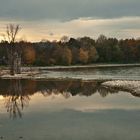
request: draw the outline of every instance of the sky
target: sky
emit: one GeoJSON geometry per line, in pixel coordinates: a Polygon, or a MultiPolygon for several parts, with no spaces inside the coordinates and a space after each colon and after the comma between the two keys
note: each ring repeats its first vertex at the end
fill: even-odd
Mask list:
{"type": "MultiPolygon", "coordinates": [[[[11,23],[20,25],[21,29],[19,33],[18,39],[30,41],[53,40],[59,40],[63,36],[67,36],[76,38],[86,36],[96,39],[100,34],[104,34],[108,37],[125,38],[140,38],[140,9],[139,11],[140,4],[140,0],[0,0],[0,35],[4,34],[6,29],[6,25],[11,23]]],[[[0,36],[0,39],[2,39],[2,36],[0,36]]]]}

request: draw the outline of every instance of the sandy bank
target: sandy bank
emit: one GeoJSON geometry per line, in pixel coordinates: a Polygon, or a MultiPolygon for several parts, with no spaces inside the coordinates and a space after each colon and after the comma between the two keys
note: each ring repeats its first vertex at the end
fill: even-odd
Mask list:
{"type": "Polygon", "coordinates": [[[132,92],[131,93],[136,95],[134,96],[140,96],[140,81],[135,81],[121,80],[116,80],[112,81],[107,81],[102,83],[102,86],[109,88],[112,88],[124,91],[132,92]]]}

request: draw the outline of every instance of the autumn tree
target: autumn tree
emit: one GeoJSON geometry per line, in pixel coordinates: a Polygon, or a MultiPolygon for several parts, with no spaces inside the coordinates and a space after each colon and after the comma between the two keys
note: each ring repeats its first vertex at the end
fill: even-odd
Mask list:
{"type": "Polygon", "coordinates": [[[106,61],[106,58],[108,54],[108,48],[107,50],[108,45],[108,41],[106,36],[102,35],[100,35],[96,41],[96,45],[95,45],[100,57],[99,56],[99,61],[102,62],[106,61]]]}
{"type": "Polygon", "coordinates": [[[54,64],[63,65],[70,65],[72,61],[72,55],[71,51],[68,47],[64,47],[60,45],[57,45],[52,53],[52,58],[54,62],[54,64]]]}
{"type": "Polygon", "coordinates": [[[79,61],[79,49],[75,47],[73,47],[72,49],[71,47],[72,57],[72,64],[77,64],[79,61]]]}
{"type": "Polygon", "coordinates": [[[88,53],[88,61],[89,63],[96,62],[96,61],[99,57],[98,52],[97,52],[95,47],[91,47],[93,48],[89,48],[88,53]]]}
{"type": "Polygon", "coordinates": [[[36,58],[36,54],[35,49],[31,46],[27,46],[23,48],[23,58],[25,63],[28,64],[33,64],[36,58]]]}
{"type": "Polygon", "coordinates": [[[68,47],[64,47],[63,49],[62,56],[63,64],[66,65],[70,65],[72,61],[72,55],[71,51],[68,47]]]}
{"type": "Polygon", "coordinates": [[[81,37],[83,38],[79,38],[80,48],[82,48],[85,54],[87,52],[89,53],[85,55],[88,57],[88,62],[90,63],[95,62],[98,58],[98,53],[95,47],[94,48],[95,44],[95,40],[94,40],[89,37],[81,37]]]}
{"type": "Polygon", "coordinates": [[[89,37],[81,37],[83,38],[79,38],[78,40],[80,44],[80,47],[85,48],[91,48],[95,46],[95,40],[94,40],[89,37]]]}
{"type": "Polygon", "coordinates": [[[85,49],[80,48],[79,53],[79,60],[82,64],[86,64],[88,61],[89,56],[88,55],[88,51],[84,50],[85,49]]]}

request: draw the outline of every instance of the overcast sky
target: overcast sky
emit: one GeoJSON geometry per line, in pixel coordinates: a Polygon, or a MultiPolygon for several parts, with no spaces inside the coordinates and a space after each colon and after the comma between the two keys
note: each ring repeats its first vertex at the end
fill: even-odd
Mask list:
{"type": "Polygon", "coordinates": [[[66,35],[72,37],[76,37],[89,36],[93,38],[97,38],[100,34],[104,34],[109,37],[126,38],[130,38],[134,37],[136,38],[140,37],[140,9],[139,11],[140,4],[140,0],[0,0],[0,33],[4,32],[6,24],[11,23],[16,23],[21,25],[22,29],[20,33],[20,37],[26,40],[35,41],[39,41],[42,39],[48,39],[53,40],[61,38],[61,36],[66,35]]]}

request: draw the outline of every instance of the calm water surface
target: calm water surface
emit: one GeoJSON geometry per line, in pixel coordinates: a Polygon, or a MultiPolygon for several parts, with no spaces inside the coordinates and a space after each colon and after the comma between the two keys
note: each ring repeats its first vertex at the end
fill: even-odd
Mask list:
{"type": "Polygon", "coordinates": [[[1,139],[10,140],[16,140],[20,139],[29,140],[91,140],[123,140],[121,139],[130,140],[140,140],[140,134],[139,132],[140,128],[140,98],[131,93],[123,91],[118,91],[114,89],[107,89],[101,86],[99,82],[95,81],[86,81],[86,82],[79,80],[66,80],[48,81],[26,80],[0,80],[0,133],[1,139]]]}
{"type": "Polygon", "coordinates": [[[79,79],[77,78],[84,79],[127,79],[134,80],[132,79],[139,80],[140,80],[140,67],[106,67],[102,68],[97,68],[84,70],[70,71],[67,70],[63,71],[50,71],[42,70],[41,72],[42,74],[38,76],[47,77],[64,78],[68,77],[69,78],[75,78],[79,79]]]}

